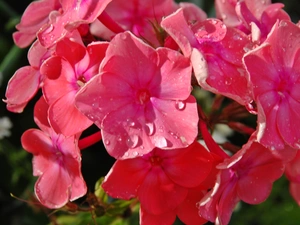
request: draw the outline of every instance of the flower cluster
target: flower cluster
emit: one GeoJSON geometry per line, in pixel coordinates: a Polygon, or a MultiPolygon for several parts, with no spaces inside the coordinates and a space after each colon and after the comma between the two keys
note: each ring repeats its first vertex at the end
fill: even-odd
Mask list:
{"type": "Polygon", "coordinates": [[[21,138],[23,148],[33,154],[33,175],[39,177],[35,186],[35,194],[39,201],[48,208],[57,209],[85,195],[87,188],[81,172],[81,150],[102,139],[107,152],[117,160],[102,182],[102,188],[110,197],[127,200],[135,198],[140,202],[140,224],[172,224],[177,217],[185,224],[203,224],[208,221],[224,225],[228,224],[236,204],[241,201],[251,204],[258,204],[266,200],[270,193],[274,182],[285,174],[291,183],[290,190],[296,201],[300,204],[300,174],[299,165],[300,132],[298,123],[300,119],[300,26],[292,22],[280,3],[273,3],[269,0],[215,0],[216,18],[208,18],[204,11],[192,3],[176,3],[172,0],[101,0],[39,0],[31,3],[24,13],[13,37],[16,45],[20,47],[31,46],[28,53],[29,65],[18,69],[8,83],[5,102],[9,111],[21,113],[32,98],[38,93],[43,93],[34,108],[34,121],[40,129],[28,129],[21,138]],[[237,146],[232,143],[216,143],[212,137],[213,128],[218,124],[224,124],[248,137],[248,141],[242,146],[237,146]],[[214,102],[206,109],[197,98],[199,88],[214,97],[214,102]],[[82,133],[94,124],[102,131],[90,137],[82,138],[82,133]],[[241,120],[251,116],[257,118],[253,128],[241,120]]]}

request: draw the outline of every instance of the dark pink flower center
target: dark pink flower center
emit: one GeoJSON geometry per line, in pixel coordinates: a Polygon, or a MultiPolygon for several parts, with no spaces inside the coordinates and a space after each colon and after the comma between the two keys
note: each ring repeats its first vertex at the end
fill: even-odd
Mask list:
{"type": "Polygon", "coordinates": [[[290,87],[291,89],[290,83],[288,79],[284,79],[284,78],[279,81],[281,82],[279,82],[277,87],[276,90],[279,95],[283,97],[287,94],[289,94],[290,87]]]}
{"type": "Polygon", "coordinates": [[[86,82],[86,80],[84,76],[80,76],[77,80],[76,82],[79,87],[85,86],[84,85],[86,82]]]}
{"type": "Polygon", "coordinates": [[[162,159],[158,156],[152,156],[151,158],[150,156],[150,161],[153,167],[154,166],[160,166],[162,161],[162,159]]]}
{"type": "Polygon", "coordinates": [[[151,95],[150,97],[150,92],[146,89],[140,89],[142,90],[138,90],[137,92],[136,99],[137,97],[137,102],[142,105],[146,104],[150,99],[151,95]]]}

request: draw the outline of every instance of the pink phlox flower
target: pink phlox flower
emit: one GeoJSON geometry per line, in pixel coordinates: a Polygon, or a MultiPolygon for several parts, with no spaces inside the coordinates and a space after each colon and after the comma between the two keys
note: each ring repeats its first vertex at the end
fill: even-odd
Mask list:
{"type": "MultiPolygon", "coordinates": [[[[158,25],[161,21],[162,17],[167,16],[178,8],[178,5],[172,0],[140,0],[132,1],[114,0],[109,3],[104,11],[111,17],[111,19],[115,22],[122,28],[126,31],[130,31],[137,36],[143,39],[153,46],[161,46],[160,34],[157,34],[158,25]]],[[[102,38],[110,39],[114,34],[110,32],[109,27],[104,26],[98,22],[93,25],[93,33],[102,38]]]]}
{"type": "MultiPolygon", "coordinates": [[[[175,219],[176,214],[185,221],[189,215],[197,218],[198,215],[195,202],[200,200],[203,195],[202,191],[207,189],[206,185],[199,186],[211,175],[212,168],[214,161],[213,157],[199,142],[195,142],[186,148],[167,151],[156,148],[149,153],[143,156],[131,159],[117,160],[108,174],[105,178],[102,187],[111,197],[115,198],[128,199],[136,197],[139,199],[141,206],[141,216],[146,214],[148,218],[142,218],[142,221],[155,220],[163,215],[167,217],[163,221],[175,219]],[[193,204],[195,209],[191,211],[187,210],[192,208],[193,204]]],[[[144,224],[150,224],[148,221],[144,224]]]]}
{"type": "Polygon", "coordinates": [[[59,0],[39,0],[31,3],[29,5],[26,9],[21,18],[21,19],[20,23],[16,25],[16,27],[17,31],[13,34],[13,38],[16,45],[21,48],[25,48],[25,47],[29,46],[36,37],[36,33],[38,32],[41,27],[49,21],[48,17],[51,12],[54,11],[58,10],[62,7],[59,0]]]}
{"type": "Polygon", "coordinates": [[[244,63],[249,74],[249,78],[252,84],[254,99],[257,105],[258,111],[258,139],[260,143],[272,149],[284,149],[286,144],[294,148],[299,148],[300,144],[300,134],[299,125],[300,117],[299,110],[300,112],[299,77],[300,31],[299,27],[289,21],[281,21],[276,23],[265,42],[259,47],[247,53],[244,58],[244,63]]]}
{"type": "MultiPolygon", "coordinates": [[[[9,81],[7,86],[6,95],[6,100],[3,101],[7,103],[7,109],[12,112],[21,113],[24,109],[29,101],[33,98],[39,89],[44,83],[45,75],[40,72],[40,68],[44,61],[45,61],[55,53],[55,48],[53,47],[47,49],[41,45],[38,40],[33,43],[28,52],[28,56],[27,57],[30,65],[22,67],[18,69],[9,81]]],[[[72,32],[68,33],[67,38],[78,41],[82,41],[80,35],[77,30],[72,32]]],[[[50,66],[53,69],[57,68],[56,64],[50,66]]]]}
{"type": "Polygon", "coordinates": [[[257,43],[262,43],[265,39],[273,26],[277,20],[290,20],[289,16],[283,9],[284,5],[280,3],[276,3],[272,4],[271,0],[264,1],[258,0],[244,0],[246,1],[229,0],[225,1],[217,0],[215,2],[217,18],[222,19],[224,23],[228,26],[237,28],[241,30],[247,34],[251,34],[253,41],[257,43]]]}
{"type": "Polygon", "coordinates": [[[67,33],[72,31],[82,24],[89,24],[93,22],[103,11],[107,5],[112,0],[104,0],[100,1],[96,0],[61,0],[61,9],[58,11],[53,11],[49,16],[49,22],[43,26],[41,28],[37,34],[37,36],[42,45],[48,48],[55,44],[67,34],[67,33]]]}
{"type": "Polygon", "coordinates": [[[75,95],[92,77],[98,73],[100,64],[105,55],[105,52],[108,46],[108,42],[93,42],[86,47],[81,43],[69,38],[64,38],[56,44],[55,55],[47,59],[42,65],[40,70],[43,75],[47,77],[44,82],[43,91],[48,104],[49,104],[49,121],[55,132],[68,136],[81,132],[94,123],[80,112],[75,106],[75,95]]]}
{"type": "Polygon", "coordinates": [[[248,143],[243,146],[242,149],[230,158],[225,160],[216,167],[220,169],[214,188],[209,192],[205,196],[198,204],[199,208],[199,212],[202,217],[212,222],[224,225],[228,224],[233,210],[236,204],[241,200],[249,204],[258,204],[266,200],[271,192],[273,182],[279,178],[280,178],[284,171],[284,165],[283,161],[275,157],[271,151],[256,141],[255,134],[249,138],[248,143]]]}
{"type": "Polygon", "coordinates": [[[35,194],[39,201],[45,206],[49,208],[59,208],[65,205],[69,201],[73,201],[86,194],[87,188],[81,173],[81,157],[79,148],[77,147],[78,137],[74,136],[66,137],[53,131],[49,125],[47,119],[47,114],[48,106],[44,99],[40,98],[34,109],[35,121],[41,129],[30,129],[24,132],[21,138],[22,145],[25,150],[33,154],[33,175],[39,177],[35,185],[35,194]]]}
{"type": "Polygon", "coordinates": [[[96,76],[81,89],[76,98],[76,106],[101,129],[104,144],[109,154],[117,158],[131,158],[148,153],[155,147],[170,149],[185,147],[192,143],[195,139],[198,131],[197,127],[198,117],[195,98],[191,94],[191,67],[188,59],[184,58],[180,53],[166,48],[160,48],[156,50],[146,44],[129,32],[117,34],[110,43],[100,69],[100,74],[96,76]]]}
{"type": "Polygon", "coordinates": [[[39,67],[40,69],[41,62],[49,57],[52,51],[47,51],[47,49],[40,45],[39,41],[35,41],[29,50],[28,54],[28,58],[30,65],[22,67],[16,71],[9,81],[7,86],[6,95],[6,100],[3,101],[7,103],[7,109],[12,112],[21,113],[24,109],[29,101],[33,98],[38,90],[43,84],[44,76],[40,74],[39,67]]]}
{"type": "Polygon", "coordinates": [[[174,13],[167,17],[162,21],[161,25],[174,40],[175,40],[185,56],[191,59],[191,61],[195,75],[201,87],[216,94],[221,94],[233,99],[243,105],[247,105],[253,100],[249,90],[249,86],[245,70],[242,63],[242,58],[246,50],[253,48],[250,41],[246,34],[236,29],[227,27],[219,19],[207,19],[203,21],[198,21],[189,25],[185,19],[183,11],[180,9],[174,13]]]}
{"type": "Polygon", "coordinates": [[[283,9],[284,5],[280,3],[276,3],[272,4],[271,1],[253,1],[247,0],[249,1],[241,1],[237,3],[236,10],[238,16],[241,20],[246,29],[249,30],[249,33],[252,32],[252,41],[258,43],[262,43],[267,37],[273,26],[277,20],[290,20],[289,16],[283,9]]]}

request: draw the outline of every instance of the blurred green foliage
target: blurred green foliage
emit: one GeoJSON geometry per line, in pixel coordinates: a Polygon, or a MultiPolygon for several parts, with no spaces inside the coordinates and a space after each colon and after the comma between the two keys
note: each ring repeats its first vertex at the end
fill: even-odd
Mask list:
{"type": "MultiPolygon", "coordinates": [[[[14,114],[7,111],[4,103],[0,101],[0,117],[6,116],[10,118],[13,123],[12,133],[11,137],[0,140],[0,218],[1,224],[10,225],[82,225],[90,224],[107,225],[133,225],[138,224],[138,204],[135,200],[129,201],[113,200],[105,194],[99,185],[99,178],[105,176],[114,161],[106,152],[101,142],[83,152],[82,170],[89,189],[88,197],[76,201],[77,205],[69,205],[59,211],[52,211],[41,206],[35,198],[33,192],[36,179],[32,174],[31,155],[21,148],[20,137],[25,130],[36,126],[33,122],[33,106],[36,99],[34,99],[22,114],[14,114]],[[127,209],[130,204],[131,210],[127,209]]],[[[288,181],[283,177],[274,184],[272,193],[268,200],[259,205],[251,206],[244,203],[239,203],[229,225],[300,225],[300,209],[291,197],[288,191],[288,181]]],[[[14,27],[18,22],[25,8],[31,2],[27,0],[23,1],[14,0],[6,1],[0,0],[0,91],[1,99],[5,99],[5,89],[9,79],[18,68],[28,64],[26,56],[28,49],[20,49],[14,46],[11,35],[15,31],[14,27]]],[[[300,2],[286,0],[277,2],[284,2],[287,10],[295,23],[299,20],[300,12],[300,2]]],[[[210,17],[214,17],[213,0],[192,0],[203,8],[210,17]]],[[[182,224],[176,220],[177,225],[182,224]]]]}

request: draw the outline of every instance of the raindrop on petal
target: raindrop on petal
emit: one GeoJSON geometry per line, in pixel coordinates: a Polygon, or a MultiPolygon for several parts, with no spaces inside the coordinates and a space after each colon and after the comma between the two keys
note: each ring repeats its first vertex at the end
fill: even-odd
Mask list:
{"type": "Polygon", "coordinates": [[[145,124],[146,126],[146,131],[147,135],[151,136],[152,134],[153,136],[154,130],[154,124],[151,122],[149,122],[145,124]]]}
{"type": "Polygon", "coordinates": [[[176,101],[175,105],[176,109],[180,110],[184,110],[186,105],[186,103],[182,101],[176,101]]]}
{"type": "Polygon", "coordinates": [[[127,138],[126,142],[128,147],[131,148],[135,148],[137,145],[139,140],[139,136],[135,134],[127,138]]]}
{"type": "Polygon", "coordinates": [[[140,154],[136,151],[134,151],[133,153],[132,151],[132,156],[135,157],[136,157],[140,154]]]}
{"type": "Polygon", "coordinates": [[[155,143],[156,147],[160,148],[164,148],[167,147],[167,141],[164,137],[160,136],[156,136],[158,137],[155,137],[155,143]]]}

